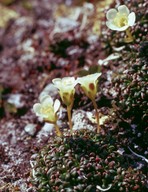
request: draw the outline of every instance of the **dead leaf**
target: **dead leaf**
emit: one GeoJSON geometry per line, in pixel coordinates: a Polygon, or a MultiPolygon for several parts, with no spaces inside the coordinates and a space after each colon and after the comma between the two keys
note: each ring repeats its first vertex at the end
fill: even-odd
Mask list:
{"type": "Polygon", "coordinates": [[[4,28],[9,20],[15,18],[16,18],[20,15],[18,13],[13,10],[6,7],[2,5],[0,5],[0,27],[4,28]]]}

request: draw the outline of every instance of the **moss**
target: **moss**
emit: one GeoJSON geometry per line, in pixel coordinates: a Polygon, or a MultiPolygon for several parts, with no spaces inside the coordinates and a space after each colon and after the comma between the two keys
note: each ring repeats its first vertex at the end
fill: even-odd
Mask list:
{"type": "Polygon", "coordinates": [[[89,131],[84,130],[82,131],[76,132],[74,136],[67,136],[61,139],[57,138],[51,138],[47,146],[41,150],[37,157],[35,166],[34,171],[33,182],[39,192],[44,191],[49,191],[53,192],[60,191],[66,192],[71,191],[76,191],[95,192],[100,191],[96,188],[97,184],[103,188],[107,188],[111,184],[112,191],[123,191],[127,188],[131,191],[135,186],[140,185],[135,191],[140,191],[145,189],[144,183],[146,178],[141,172],[140,170],[134,170],[132,167],[128,168],[129,166],[124,157],[117,153],[117,145],[116,141],[113,136],[110,135],[106,136],[96,135],[96,133],[89,131]]]}
{"type": "MultiPolygon", "coordinates": [[[[111,82],[106,82],[110,85],[106,88],[104,85],[103,89],[107,96],[112,96],[112,103],[115,111],[118,124],[119,132],[122,131],[124,140],[128,141],[132,146],[137,145],[140,153],[146,154],[147,146],[148,128],[147,124],[148,120],[148,109],[147,98],[148,92],[147,88],[148,76],[147,72],[148,64],[148,58],[147,51],[148,47],[147,36],[147,25],[146,21],[147,19],[147,15],[146,0],[140,0],[136,1],[133,0],[129,1],[124,1],[124,4],[132,11],[136,13],[136,21],[135,25],[130,29],[134,38],[134,41],[130,43],[124,43],[125,32],[118,32],[110,30],[106,30],[105,22],[102,28],[102,36],[101,40],[104,46],[104,50],[108,56],[109,55],[117,51],[121,56],[118,60],[110,61],[107,66],[102,66],[103,70],[111,70],[112,73],[111,82]],[[124,47],[120,51],[115,48],[120,48],[124,47]]],[[[122,4],[123,4],[123,1],[118,1],[122,4]]]]}

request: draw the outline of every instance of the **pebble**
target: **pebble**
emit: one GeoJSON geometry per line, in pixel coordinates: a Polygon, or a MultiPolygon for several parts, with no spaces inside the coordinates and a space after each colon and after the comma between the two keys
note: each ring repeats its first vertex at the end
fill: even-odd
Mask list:
{"type": "Polygon", "coordinates": [[[27,133],[31,136],[34,136],[36,132],[36,126],[38,125],[34,124],[30,124],[32,123],[28,124],[27,124],[24,129],[26,133],[27,133]]]}
{"type": "Polygon", "coordinates": [[[42,131],[49,132],[51,132],[53,130],[54,126],[54,125],[49,123],[45,123],[43,127],[42,126],[42,131]]]}
{"type": "Polygon", "coordinates": [[[94,130],[94,127],[90,121],[87,115],[87,112],[86,112],[82,110],[75,110],[74,112],[73,110],[72,118],[73,126],[73,130],[78,130],[83,129],[85,128],[90,130],[94,130]]]}
{"type": "Polygon", "coordinates": [[[20,108],[24,106],[24,102],[22,100],[22,95],[20,94],[11,94],[8,99],[8,101],[7,99],[8,103],[10,103],[14,105],[15,105],[16,108],[20,108]]]}

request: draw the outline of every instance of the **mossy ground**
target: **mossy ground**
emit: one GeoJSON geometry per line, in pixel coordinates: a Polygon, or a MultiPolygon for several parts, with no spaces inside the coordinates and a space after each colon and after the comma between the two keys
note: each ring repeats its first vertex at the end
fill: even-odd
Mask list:
{"type": "MultiPolygon", "coordinates": [[[[0,119],[0,165],[0,191],[18,191],[22,192],[53,191],[99,191],[96,186],[104,188],[112,187],[107,191],[136,191],[143,192],[147,191],[148,185],[146,182],[147,172],[147,135],[148,131],[147,120],[147,78],[148,58],[147,51],[148,47],[147,30],[147,0],[118,1],[122,4],[126,4],[128,8],[136,13],[136,24],[131,30],[134,40],[132,43],[124,43],[125,33],[108,30],[105,24],[105,14],[109,7],[100,9],[100,5],[107,1],[95,1],[91,1],[95,5],[97,10],[93,16],[89,17],[86,27],[81,30],[82,16],[82,12],[76,20],[72,21],[73,12],[81,10],[85,1],[77,1],[69,6],[64,0],[60,2],[51,0],[43,1],[38,0],[24,1],[16,1],[9,3],[9,8],[19,13],[18,17],[11,20],[6,24],[5,28],[0,28],[0,119]],[[68,136],[58,140],[49,130],[40,119],[37,119],[32,111],[33,104],[37,102],[39,94],[51,82],[53,78],[69,76],[80,76],[96,72],[102,72],[99,84],[96,100],[100,113],[109,117],[105,124],[101,125],[101,131],[100,135],[85,130],[72,137],[68,136]],[[119,54],[119,58],[114,60],[110,60],[107,64],[100,66],[98,60],[102,60],[114,53],[119,54]],[[35,132],[26,132],[25,126],[29,124],[35,125],[35,132]],[[96,28],[101,22],[101,31],[94,32],[93,28],[96,28]],[[101,10],[101,19],[98,21],[97,13],[101,10]],[[61,19],[65,16],[68,20],[61,19]],[[65,21],[66,25],[62,26],[65,21]],[[80,6],[78,10],[76,6],[80,6]]],[[[93,112],[93,105],[89,99],[82,95],[81,90],[77,89],[76,92],[73,111],[80,110],[84,112],[93,112]]],[[[63,109],[63,113],[60,119],[61,130],[68,129],[66,112],[63,109]]],[[[90,124],[95,130],[96,124],[92,123],[85,115],[79,120],[83,120],[83,128],[87,127],[86,123],[90,124]]],[[[55,99],[58,98],[58,93],[49,88],[49,91],[55,99]]],[[[109,6],[115,8],[115,1],[109,6]]]]}
{"type": "Polygon", "coordinates": [[[91,131],[85,130],[74,132],[73,136],[67,136],[63,138],[56,138],[50,139],[48,144],[44,147],[36,158],[33,169],[33,181],[38,191],[43,192],[49,191],[54,192],[58,191],[67,192],[71,191],[72,192],[82,191],[87,192],[99,192],[97,185],[105,189],[109,187],[111,191],[146,191],[146,175],[141,171],[143,170],[138,170],[133,158],[127,154],[128,148],[124,147],[125,152],[122,154],[121,146],[116,139],[115,135],[111,132],[104,136],[91,131]]]}

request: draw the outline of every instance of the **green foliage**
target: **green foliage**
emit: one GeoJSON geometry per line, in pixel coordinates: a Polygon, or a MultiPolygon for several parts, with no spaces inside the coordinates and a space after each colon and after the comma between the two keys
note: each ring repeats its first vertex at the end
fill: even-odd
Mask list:
{"type": "Polygon", "coordinates": [[[144,185],[146,177],[139,170],[135,171],[132,167],[128,168],[128,163],[124,157],[117,153],[116,142],[115,138],[110,135],[104,137],[96,134],[96,133],[86,130],[81,131],[77,132],[72,136],[66,136],[63,138],[51,138],[48,144],[45,148],[41,150],[36,159],[35,165],[33,169],[33,181],[37,188],[37,191],[42,192],[54,192],[58,191],[63,192],[75,191],[94,192],[100,191],[95,186],[99,186],[103,188],[107,188],[111,184],[112,191],[124,191],[127,187],[130,191],[137,185],[139,186],[136,191],[140,191],[146,187],[144,185]],[[124,181],[126,184],[125,186],[124,181]]]}
{"type": "Polygon", "coordinates": [[[118,95],[116,101],[116,103],[119,108],[120,113],[122,114],[124,118],[130,118],[137,124],[143,123],[145,122],[146,124],[146,117],[148,113],[148,109],[147,96],[148,95],[147,86],[148,79],[147,68],[148,63],[147,63],[146,59],[142,59],[144,60],[138,60],[137,63],[132,64],[126,71],[127,72],[123,71],[123,74],[115,78],[114,83],[113,83],[116,88],[118,91],[118,95]]]}

